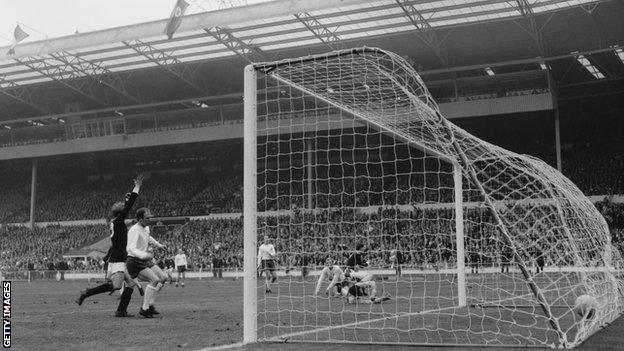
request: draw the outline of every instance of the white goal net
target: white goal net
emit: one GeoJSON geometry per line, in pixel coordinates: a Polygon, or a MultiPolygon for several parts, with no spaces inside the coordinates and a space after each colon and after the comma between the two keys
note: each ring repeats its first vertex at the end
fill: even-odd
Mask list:
{"type": "Polygon", "coordinates": [[[533,157],[517,154],[478,139],[443,118],[417,72],[398,55],[375,48],[359,48],[314,56],[250,65],[245,70],[245,341],[285,341],[456,345],[513,345],[573,347],[622,313],[619,270],[622,265],[619,253],[612,247],[607,224],[593,205],[574,184],[553,168],[533,157]],[[344,270],[348,258],[356,253],[364,259],[358,271],[372,275],[377,296],[390,296],[390,300],[370,304],[372,291],[355,301],[325,293],[328,281],[322,281],[320,293],[316,293],[318,274],[329,257],[344,270]],[[278,280],[268,293],[256,264],[256,252],[265,235],[271,239],[277,252],[278,280]],[[580,316],[574,307],[577,296],[588,295],[596,302],[591,316],[580,316]]]}

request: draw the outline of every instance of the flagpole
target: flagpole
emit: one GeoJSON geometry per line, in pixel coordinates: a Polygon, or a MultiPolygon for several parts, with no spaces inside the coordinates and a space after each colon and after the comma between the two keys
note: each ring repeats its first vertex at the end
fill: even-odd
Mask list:
{"type": "Polygon", "coordinates": [[[32,27],[27,25],[27,24],[17,21],[15,22],[19,25],[21,25],[39,34],[44,36],[46,39],[50,37],[47,34],[43,33],[32,27]]]}

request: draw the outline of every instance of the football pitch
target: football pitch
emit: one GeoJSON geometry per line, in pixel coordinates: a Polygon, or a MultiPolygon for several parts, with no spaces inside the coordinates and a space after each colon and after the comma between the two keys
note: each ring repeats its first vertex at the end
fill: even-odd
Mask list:
{"type": "MultiPolygon", "coordinates": [[[[13,282],[12,307],[12,350],[195,350],[235,344],[242,341],[243,325],[242,280],[225,279],[221,280],[206,279],[202,280],[189,280],[184,288],[166,284],[156,304],[162,315],[153,319],[113,317],[119,293],[98,295],[87,299],[81,307],[74,302],[81,288],[97,285],[97,282],[73,281],[55,282],[49,281],[13,282]]],[[[352,342],[405,342],[464,343],[470,334],[450,330],[460,330],[466,326],[460,317],[451,318],[448,308],[453,309],[451,298],[445,306],[439,298],[435,302],[423,300],[422,310],[430,313],[397,314],[397,311],[409,311],[406,298],[396,298],[379,305],[345,305],[342,299],[303,297],[312,293],[315,283],[312,276],[304,283],[298,278],[282,278],[271,294],[265,297],[263,290],[259,289],[258,311],[262,312],[266,307],[267,313],[261,313],[258,321],[260,338],[269,338],[278,334],[292,334],[285,342],[261,343],[232,349],[255,350],[379,350],[426,349],[426,347],[339,344],[330,342],[321,344],[304,342],[342,339],[352,342]],[[432,331],[434,326],[442,326],[450,332],[432,331]],[[418,333],[409,333],[405,329],[424,330],[418,333]]],[[[610,326],[598,332],[576,349],[582,350],[620,350],[624,342],[624,320],[620,318],[610,326]]],[[[470,325],[485,332],[494,326],[501,329],[514,327],[494,322],[487,316],[504,313],[498,308],[472,308],[471,315],[481,316],[481,323],[470,325]]],[[[379,282],[379,288],[400,296],[406,293],[400,282],[379,282]]],[[[444,294],[448,290],[438,278],[433,285],[425,280],[421,287],[426,290],[436,286],[439,291],[429,291],[433,295],[444,294]]],[[[142,299],[136,290],[128,311],[136,315],[142,299]]],[[[466,347],[439,347],[435,350],[460,350],[466,347]]],[[[480,333],[485,340],[489,337],[486,333],[480,333]]],[[[462,315],[461,309],[455,309],[456,314],[462,315]]],[[[475,351],[482,347],[470,347],[475,351]]],[[[497,348],[483,347],[488,350],[497,348]]]]}

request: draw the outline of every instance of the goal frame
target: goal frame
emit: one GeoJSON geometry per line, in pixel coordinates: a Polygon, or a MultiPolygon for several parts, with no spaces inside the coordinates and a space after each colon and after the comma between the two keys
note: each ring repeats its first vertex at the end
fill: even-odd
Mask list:
{"type": "MultiPolygon", "coordinates": [[[[382,134],[432,157],[448,163],[452,168],[452,184],[444,188],[453,187],[453,201],[447,202],[454,211],[455,228],[447,232],[455,238],[457,299],[454,307],[467,307],[467,290],[466,281],[464,223],[470,216],[469,212],[472,195],[466,195],[466,190],[475,193],[481,208],[490,213],[490,224],[498,233],[499,241],[509,249],[521,273],[522,286],[529,289],[527,294],[534,302],[534,315],[540,315],[548,326],[541,328],[555,333],[550,347],[572,347],[588,336],[579,332],[573,341],[568,339],[569,326],[564,332],[558,318],[551,310],[551,305],[540,286],[535,282],[524,257],[523,244],[516,237],[524,238],[536,230],[520,231],[515,227],[507,227],[505,214],[499,214],[497,207],[501,200],[498,187],[493,189],[486,183],[479,180],[479,175],[484,176],[483,165],[476,162],[503,160],[499,166],[516,171],[527,169],[529,176],[537,182],[539,188],[530,190],[541,196],[533,199],[530,193],[521,198],[509,197],[512,203],[519,204],[520,214],[524,213],[523,203],[529,204],[537,200],[550,199],[554,218],[553,223],[560,227],[579,265],[586,256],[581,257],[574,238],[584,235],[592,238],[596,235],[606,240],[599,243],[608,250],[609,240],[606,224],[579,189],[564,176],[543,162],[529,156],[517,154],[488,143],[464,131],[444,118],[417,72],[396,54],[378,48],[363,47],[271,62],[252,63],[244,68],[244,203],[243,207],[244,253],[244,345],[258,341],[258,300],[258,284],[256,260],[258,221],[258,134],[259,118],[258,114],[259,80],[270,79],[338,110],[348,118],[363,123],[376,133],[382,134]],[[385,122],[384,114],[368,114],[350,105],[337,101],[303,82],[279,74],[281,68],[287,73],[289,64],[316,64],[316,61],[338,59],[347,55],[376,56],[388,58],[404,77],[386,70],[383,65],[374,67],[377,77],[390,87],[396,87],[403,98],[416,104],[425,121],[436,126],[436,130],[427,132],[443,135],[445,149],[440,149],[436,143],[416,138],[410,132],[409,125],[400,121],[394,125],[385,122]],[[570,229],[565,208],[577,213],[583,210],[589,214],[581,217],[582,222],[570,229]],[[466,145],[484,145],[483,157],[465,150],[466,145]],[[564,209],[558,197],[570,202],[564,209]],[[404,80],[416,84],[416,90],[404,80]],[[469,202],[463,204],[464,195],[469,202]],[[558,181],[550,182],[551,176],[558,181]],[[465,219],[464,209],[469,214],[465,219]]],[[[600,293],[608,297],[611,310],[603,318],[610,318],[614,312],[622,310],[616,289],[618,281],[606,270],[605,276],[591,278],[599,282],[607,282],[609,293],[600,293]]],[[[308,170],[307,193],[311,194],[312,156],[314,152],[311,142],[307,142],[304,148],[307,158],[303,165],[308,170]]],[[[600,271],[607,269],[612,262],[611,254],[597,257],[604,266],[600,271]]],[[[581,280],[577,285],[588,289],[585,273],[582,269],[579,273],[581,280]]],[[[308,196],[308,208],[312,210],[313,200],[308,196]]],[[[594,324],[582,332],[597,330],[594,324]]],[[[316,72],[315,65],[306,69],[316,72]]],[[[588,248],[582,248],[588,256],[590,252],[588,248]]],[[[329,330],[340,327],[330,325],[329,330]]],[[[508,198],[507,194],[503,192],[502,198],[508,198]]]]}
{"type": "MultiPolygon", "coordinates": [[[[244,171],[243,179],[244,183],[243,226],[244,233],[243,240],[244,251],[243,290],[244,305],[243,332],[243,343],[247,344],[257,342],[257,269],[256,265],[257,255],[257,147],[257,90],[258,66],[266,67],[266,65],[251,63],[244,68],[244,125],[244,171]]],[[[426,154],[437,156],[452,164],[453,170],[454,203],[455,219],[455,232],[457,263],[456,273],[457,277],[457,287],[458,307],[465,307],[467,304],[464,233],[462,171],[460,164],[421,145],[413,142],[404,137],[392,133],[392,136],[422,151],[426,154]]],[[[352,52],[358,49],[350,49],[337,52],[334,54],[339,55],[352,52]]],[[[315,97],[329,104],[335,105],[331,102],[315,95],[315,97]]],[[[310,58],[327,57],[327,53],[310,57],[310,58]]],[[[275,64],[283,64],[289,61],[285,60],[275,64]]],[[[375,125],[369,121],[363,121],[369,124],[375,125]]],[[[381,127],[380,131],[385,132],[381,127]]],[[[308,153],[312,152],[308,148],[308,153]]],[[[308,164],[308,169],[312,166],[308,164]]]]}

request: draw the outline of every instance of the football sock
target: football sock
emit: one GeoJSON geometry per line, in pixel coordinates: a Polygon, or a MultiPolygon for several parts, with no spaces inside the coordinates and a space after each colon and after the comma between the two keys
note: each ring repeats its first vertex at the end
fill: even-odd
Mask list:
{"type": "Polygon", "coordinates": [[[125,312],[131,299],[131,296],[133,292],[133,288],[126,287],[123,291],[117,310],[119,312],[125,312]]]}
{"type": "Polygon", "coordinates": [[[112,283],[108,282],[110,283],[105,283],[100,285],[93,288],[87,289],[85,294],[87,297],[106,292],[110,292],[114,291],[114,287],[113,287],[112,283]]]}
{"type": "Polygon", "coordinates": [[[153,301],[153,297],[156,293],[157,292],[156,287],[152,286],[153,285],[148,285],[145,290],[145,293],[143,301],[142,308],[143,310],[147,310],[149,309],[150,301],[153,301]]]}
{"type": "Polygon", "coordinates": [[[160,283],[158,283],[156,288],[155,289],[153,294],[151,295],[149,300],[148,301],[149,306],[153,306],[155,302],[155,300],[158,294],[157,294],[160,290],[161,287],[162,289],[162,284],[160,283]]]}

